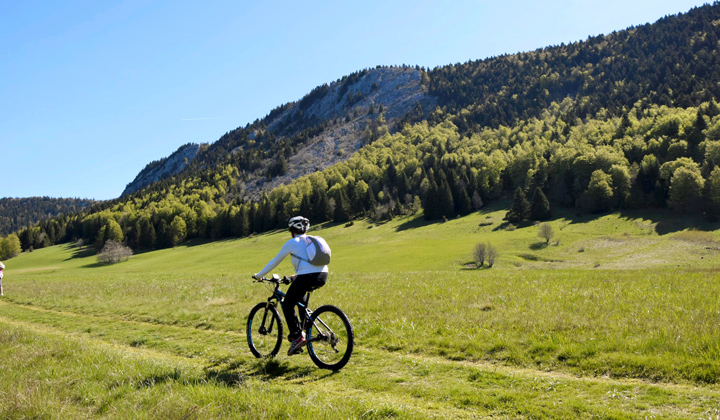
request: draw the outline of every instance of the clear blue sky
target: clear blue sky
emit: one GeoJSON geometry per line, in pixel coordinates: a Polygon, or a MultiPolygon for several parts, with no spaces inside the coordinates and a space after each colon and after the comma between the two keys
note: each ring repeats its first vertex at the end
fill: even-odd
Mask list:
{"type": "Polygon", "coordinates": [[[455,1],[451,2],[425,1],[302,2],[204,1],[32,1],[0,0],[0,197],[46,196],[115,199],[147,163],[168,156],[184,143],[214,142],[224,133],[262,117],[281,104],[299,99],[315,87],[363,68],[404,64],[433,67],[587,39],[589,35],[603,34],[654,21],[666,15],[684,12],[705,2],[692,0],[669,0],[455,1]]]}

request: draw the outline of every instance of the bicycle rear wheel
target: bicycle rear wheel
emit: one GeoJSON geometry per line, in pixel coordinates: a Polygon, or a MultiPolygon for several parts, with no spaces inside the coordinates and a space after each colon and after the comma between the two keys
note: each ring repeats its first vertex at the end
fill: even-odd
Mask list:
{"type": "Polygon", "coordinates": [[[317,309],[312,315],[306,333],[308,342],[307,346],[311,359],[318,367],[335,371],[339,370],[346,365],[351,356],[354,344],[354,335],[352,327],[348,318],[339,308],[331,305],[325,305],[317,309]]]}
{"type": "Polygon", "coordinates": [[[275,356],[281,347],[283,334],[283,327],[280,316],[275,306],[267,303],[258,303],[250,312],[247,323],[247,339],[250,349],[254,356],[258,358],[271,357],[275,356]]]}

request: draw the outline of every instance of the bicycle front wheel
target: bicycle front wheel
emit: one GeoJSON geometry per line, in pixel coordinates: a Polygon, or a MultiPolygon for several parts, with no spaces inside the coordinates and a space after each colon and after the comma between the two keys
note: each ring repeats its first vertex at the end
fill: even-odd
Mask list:
{"type": "Polygon", "coordinates": [[[308,342],[307,346],[311,359],[318,367],[335,371],[339,370],[346,365],[352,354],[354,343],[354,334],[349,319],[339,308],[331,305],[325,305],[317,309],[312,315],[306,333],[308,342]]]}
{"type": "Polygon", "coordinates": [[[258,303],[250,312],[247,322],[247,340],[251,351],[255,357],[259,358],[272,357],[276,355],[281,347],[283,334],[283,327],[280,316],[275,306],[267,303],[258,303]]]}

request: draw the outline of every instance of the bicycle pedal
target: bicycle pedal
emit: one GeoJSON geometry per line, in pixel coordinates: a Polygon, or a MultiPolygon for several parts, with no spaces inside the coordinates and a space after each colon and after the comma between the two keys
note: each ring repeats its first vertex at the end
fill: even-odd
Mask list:
{"type": "Polygon", "coordinates": [[[303,353],[303,348],[300,348],[294,351],[294,352],[289,354],[288,356],[291,356],[301,354],[303,353]]]}

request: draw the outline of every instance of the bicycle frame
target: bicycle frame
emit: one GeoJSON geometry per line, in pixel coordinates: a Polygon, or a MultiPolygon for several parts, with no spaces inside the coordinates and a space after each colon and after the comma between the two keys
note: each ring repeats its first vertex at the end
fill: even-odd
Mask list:
{"type": "MultiPolygon", "coordinates": [[[[281,280],[269,279],[262,279],[261,281],[273,283],[274,287],[273,293],[267,300],[267,304],[266,309],[269,309],[270,305],[275,306],[279,303],[282,304],[286,296],[284,292],[279,289],[282,282],[281,280]]],[[[301,331],[305,331],[308,327],[307,322],[311,318],[313,311],[306,306],[299,302],[297,305],[305,311],[305,315],[302,320],[301,331]]],[[[264,328],[267,320],[268,311],[264,312],[261,330],[261,334],[273,328],[272,321],[269,328],[264,328]]],[[[328,337],[321,333],[318,336],[309,338],[309,342],[324,340],[328,340],[328,337]]],[[[326,330],[332,331],[332,329],[324,322],[320,319],[313,321],[316,330],[318,330],[318,324],[314,321],[319,321],[326,330]]],[[[309,295],[312,292],[308,292],[309,295]]],[[[334,345],[336,343],[330,343],[334,345]]]]}

